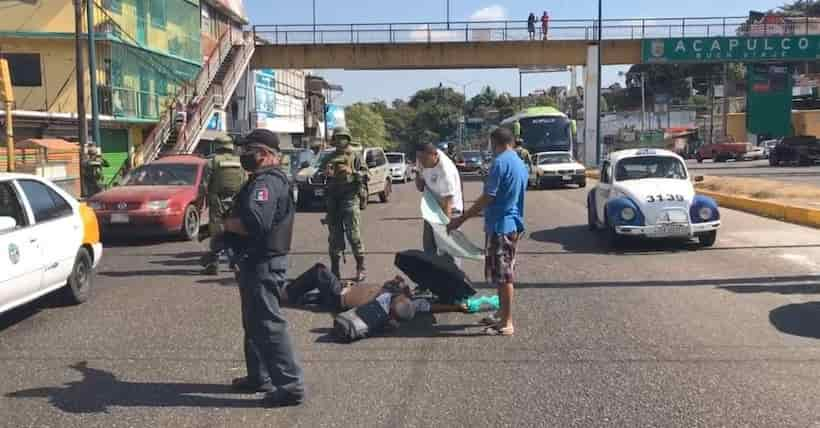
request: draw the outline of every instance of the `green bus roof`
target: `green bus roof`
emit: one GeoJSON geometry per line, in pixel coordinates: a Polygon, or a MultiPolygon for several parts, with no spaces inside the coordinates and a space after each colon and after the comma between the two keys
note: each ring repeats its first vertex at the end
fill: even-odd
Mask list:
{"type": "Polygon", "coordinates": [[[565,114],[556,108],[549,106],[541,106],[537,107],[530,107],[502,121],[502,124],[509,124],[522,119],[534,117],[555,116],[567,117],[565,114]]]}

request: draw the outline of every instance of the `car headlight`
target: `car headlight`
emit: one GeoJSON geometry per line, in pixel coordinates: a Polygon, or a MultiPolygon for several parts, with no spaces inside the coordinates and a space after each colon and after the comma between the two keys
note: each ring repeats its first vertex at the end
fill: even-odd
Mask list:
{"type": "Polygon", "coordinates": [[[158,200],[154,201],[150,201],[145,204],[145,207],[150,210],[160,210],[167,209],[169,206],[169,201],[167,200],[158,200]]]}
{"type": "Polygon", "coordinates": [[[623,220],[626,221],[631,221],[636,217],[636,213],[634,209],[630,207],[624,207],[621,211],[620,215],[623,220]]]}
{"type": "Polygon", "coordinates": [[[703,220],[709,220],[713,215],[713,209],[707,206],[703,206],[705,207],[701,207],[698,211],[698,214],[702,221],[703,220]]]}
{"type": "Polygon", "coordinates": [[[103,209],[103,205],[101,202],[95,201],[91,201],[86,205],[93,210],[101,210],[103,209]]]}

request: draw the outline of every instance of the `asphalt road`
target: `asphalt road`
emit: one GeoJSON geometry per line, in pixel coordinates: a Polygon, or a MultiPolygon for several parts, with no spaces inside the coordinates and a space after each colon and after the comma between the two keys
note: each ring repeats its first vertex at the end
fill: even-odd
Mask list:
{"type": "Polygon", "coordinates": [[[770,167],[767,160],[716,163],[706,159],[701,165],[694,160],[688,160],[687,165],[693,174],[700,175],[746,177],[775,180],[820,186],[820,165],[808,166],[809,167],[786,166],[770,167]]]}
{"type": "MultiPolygon", "coordinates": [[[[586,229],[583,189],[528,192],[527,209],[528,238],[521,244],[515,313],[516,337],[481,337],[476,315],[449,314],[419,319],[393,334],[346,345],[328,342],[330,315],[288,308],[295,344],[306,371],[309,400],[302,408],[260,409],[254,397],[232,394],[225,384],[233,377],[244,375],[237,289],[227,273],[215,279],[198,275],[198,246],[190,243],[146,243],[108,248],[98,276],[93,300],[79,307],[57,307],[50,298],[0,317],[0,427],[322,427],[440,427],[741,426],[818,427],[820,419],[820,231],[726,210],[717,246],[709,251],[678,243],[635,244],[624,252],[608,252],[601,238],[586,229]]],[[[392,264],[394,251],[421,246],[418,196],[410,185],[399,185],[390,204],[373,203],[367,208],[365,234],[371,280],[384,281],[397,273],[392,264]]],[[[292,267],[294,276],[319,260],[325,260],[326,230],[320,226],[321,213],[299,213],[292,267]]],[[[485,294],[480,265],[466,261],[465,268],[485,294]]],[[[482,239],[479,219],[464,226],[477,242],[482,239]]],[[[476,199],[480,187],[474,181],[466,185],[467,198],[476,199]]]]}

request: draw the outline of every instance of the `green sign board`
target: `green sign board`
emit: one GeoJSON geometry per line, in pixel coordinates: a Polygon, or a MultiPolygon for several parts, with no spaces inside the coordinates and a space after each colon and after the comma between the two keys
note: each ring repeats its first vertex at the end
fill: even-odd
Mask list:
{"type": "Polygon", "coordinates": [[[642,42],[642,58],[644,63],[718,62],[800,61],[820,60],[820,35],[801,36],[753,37],[719,37],[685,38],[647,39],[642,42]]]}

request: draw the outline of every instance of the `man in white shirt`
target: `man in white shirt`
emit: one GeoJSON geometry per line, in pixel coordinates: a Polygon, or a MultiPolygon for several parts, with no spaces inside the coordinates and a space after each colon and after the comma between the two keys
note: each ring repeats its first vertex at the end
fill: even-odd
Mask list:
{"type": "MultiPolygon", "coordinates": [[[[443,152],[431,143],[421,143],[416,146],[416,159],[420,170],[415,179],[416,187],[420,192],[429,191],[435,197],[444,213],[450,218],[454,218],[460,216],[464,209],[462,185],[459,173],[453,161],[443,152]]],[[[437,248],[431,225],[425,221],[423,235],[423,250],[429,254],[437,254],[437,248]]]]}

